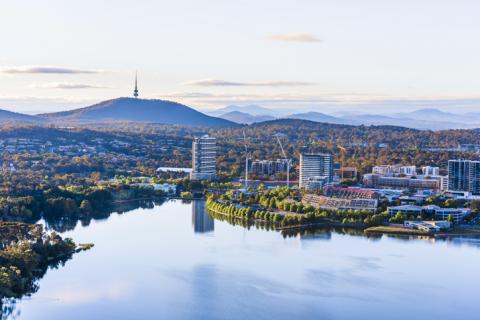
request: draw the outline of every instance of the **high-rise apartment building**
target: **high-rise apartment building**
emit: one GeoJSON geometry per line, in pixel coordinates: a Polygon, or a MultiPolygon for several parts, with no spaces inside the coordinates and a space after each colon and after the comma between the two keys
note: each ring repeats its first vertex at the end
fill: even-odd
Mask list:
{"type": "Polygon", "coordinates": [[[190,176],[191,180],[211,180],[216,178],[216,138],[205,135],[201,137],[194,138],[192,146],[192,171],[190,176]]]}
{"type": "Polygon", "coordinates": [[[465,191],[470,192],[474,194],[480,194],[480,161],[475,161],[459,159],[460,160],[448,160],[448,191],[465,191]]]}
{"type": "Polygon", "coordinates": [[[333,179],[333,157],[331,154],[309,153],[302,153],[300,156],[300,161],[299,184],[300,188],[313,189],[320,187],[325,184],[331,183],[333,179]]]}

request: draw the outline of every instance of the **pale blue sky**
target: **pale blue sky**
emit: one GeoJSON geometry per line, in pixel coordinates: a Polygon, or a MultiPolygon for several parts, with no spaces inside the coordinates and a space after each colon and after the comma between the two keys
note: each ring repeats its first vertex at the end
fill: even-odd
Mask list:
{"type": "Polygon", "coordinates": [[[254,103],[273,108],[306,109],[327,112],[347,110],[382,112],[389,110],[437,107],[461,112],[480,107],[480,8],[480,1],[456,0],[374,0],[286,1],[278,0],[236,1],[202,0],[148,1],[108,1],[0,0],[0,108],[22,112],[51,111],[83,105],[114,97],[131,95],[135,70],[139,73],[140,95],[146,98],[165,98],[180,101],[203,111],[233,103],[240,104],[254,103]]]}

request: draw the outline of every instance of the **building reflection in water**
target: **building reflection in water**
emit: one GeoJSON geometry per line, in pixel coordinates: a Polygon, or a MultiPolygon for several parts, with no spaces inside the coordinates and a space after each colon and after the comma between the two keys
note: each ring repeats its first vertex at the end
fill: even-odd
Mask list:
{"type": "Polygon", "coordinates": [[[194,228],[194,233],[204,233],[209,232],[214,230],[214,219],[207,213],[206,206],[206,200],[193,200],[192,205],[192,224],[194,228]]]}

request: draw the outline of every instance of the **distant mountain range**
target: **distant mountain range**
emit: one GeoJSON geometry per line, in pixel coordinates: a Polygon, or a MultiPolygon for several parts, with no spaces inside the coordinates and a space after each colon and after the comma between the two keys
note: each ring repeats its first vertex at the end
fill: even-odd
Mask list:
{"type": "Polygon", "coordinates": [[[209,114],[217,116],[228,114],[232,112],[239,112],[253,116],[266,115],[272,116],[276,116],[279,114],[275,110],[263,107],[256,105],[251,105],[241,106],[233,105],[229,105],[229,106],[211,111],[209,114]]]}
{"type": "Polygon", "coordinates": [[[170,101],[162,100],[153,100],[129,98],[116,98],[118,99],[107,100],[91,106],[62,112],[42,114],[38,116],[53,121],[69,121],[92,122],[119,121],[127,121],[157,123],[175,125],[186,125],[216,127],[222,127],[237,126],[237,124],[228,120],[223,119],[206,115],[182,104],[170,101]]]}
{"type": "Polygon", "coordinates": [[[385,125],[400,126],[410,128],[426,130],[465,129],[480,128],[480,113],[473,113],[457,114],[446,112],[436,109],[420,109],[412,112],[404,113],[380,114],[346,114],[330,115],[314,111],[303,113],[298,113],[287,115],[280,115],[275,111],[258,106],[247,106],[243,107],[235,106],[229,106],[219,111],[229,110],[229,113],[220,114],[217,116],[234,122],[250,124],[269,120],[273,118],[278,119],[282,118],[307,120],[325,123],[355,125],[385,125]],[[266,113],[262,113],[261,117],[244,111],[253,110],[258,114],[259,111],[265,112],[271,110],[270,114],[266,113]]]}
{"type": "Polygon", "coordinates": [[[317,112],[309,112],[305,113],[303,113],[293,114],[285,118],[295,119],[308,120],[318,122],[328,123],[339,124],[349,124],[343,119],[339,118],[321,113],[317,112]]]}
{"type": "Polygon", "coordinates": [[[324,123],[352,125],[384,125],[397,126],[424,130],[467,129],[480,128],[480,113],[473,112],[462,114],[451,113],[432,108],[428,109],[420,109],[412,112],[384,114],[339,113],[332,115],[314,111],[302,113],[295,113],[287,114],[283,111],[275,110],[255,105],[239,106],[231,105],[205,114],[187,106],[176,102],[163,100],[153,100],[129,98],[118,98],[101,102],[91,106],[61,112],[41,114],[35,116],[12,112],[0,109],[0,122],[17,122],[41,124],[46,123],[105,122],[114,121],[124,121],[152,123],[175,125],[215,127],[230,127],[242,124],[250,124],[279,119],[293,119],[306,120],[324,123]]]}
{"type": "Polygon", "coordinates": [[[237,123],[242,124],[249,124],[267,121],[276,119],[275,118],[275,117],[267,115],[253,115],[246,113],[238,111],[233,111],[220,115],[220,119],[221,118],[237,123]]]}

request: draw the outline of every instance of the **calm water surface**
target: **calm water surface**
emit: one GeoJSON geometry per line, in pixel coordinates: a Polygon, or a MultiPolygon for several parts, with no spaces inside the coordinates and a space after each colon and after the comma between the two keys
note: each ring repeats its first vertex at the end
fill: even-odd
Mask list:
{"type": "Polygon", "coordinates": [[[74,230],[62,234],[79,242],[93,242],[96,246],[92,250],[77,254],[61,268],[49,271],[39,284],[40,290],[32,296],[17,303],[18,319],[240,319],[472,319],[480,314],[478,295],[480,291],[480,246],[474,241],[457,241],[409,240],[386,237],[374,239],[337,233],[321,232],[308,236],[284,237],[278,232],[244,228],[213,220],[205,213],[203,203],[186,204],[179,201],[170,201],[151,209],[138,209],[122,214],[113,214],[106,220],[92,222],[87,228],[78,224],[74,230]]]}

